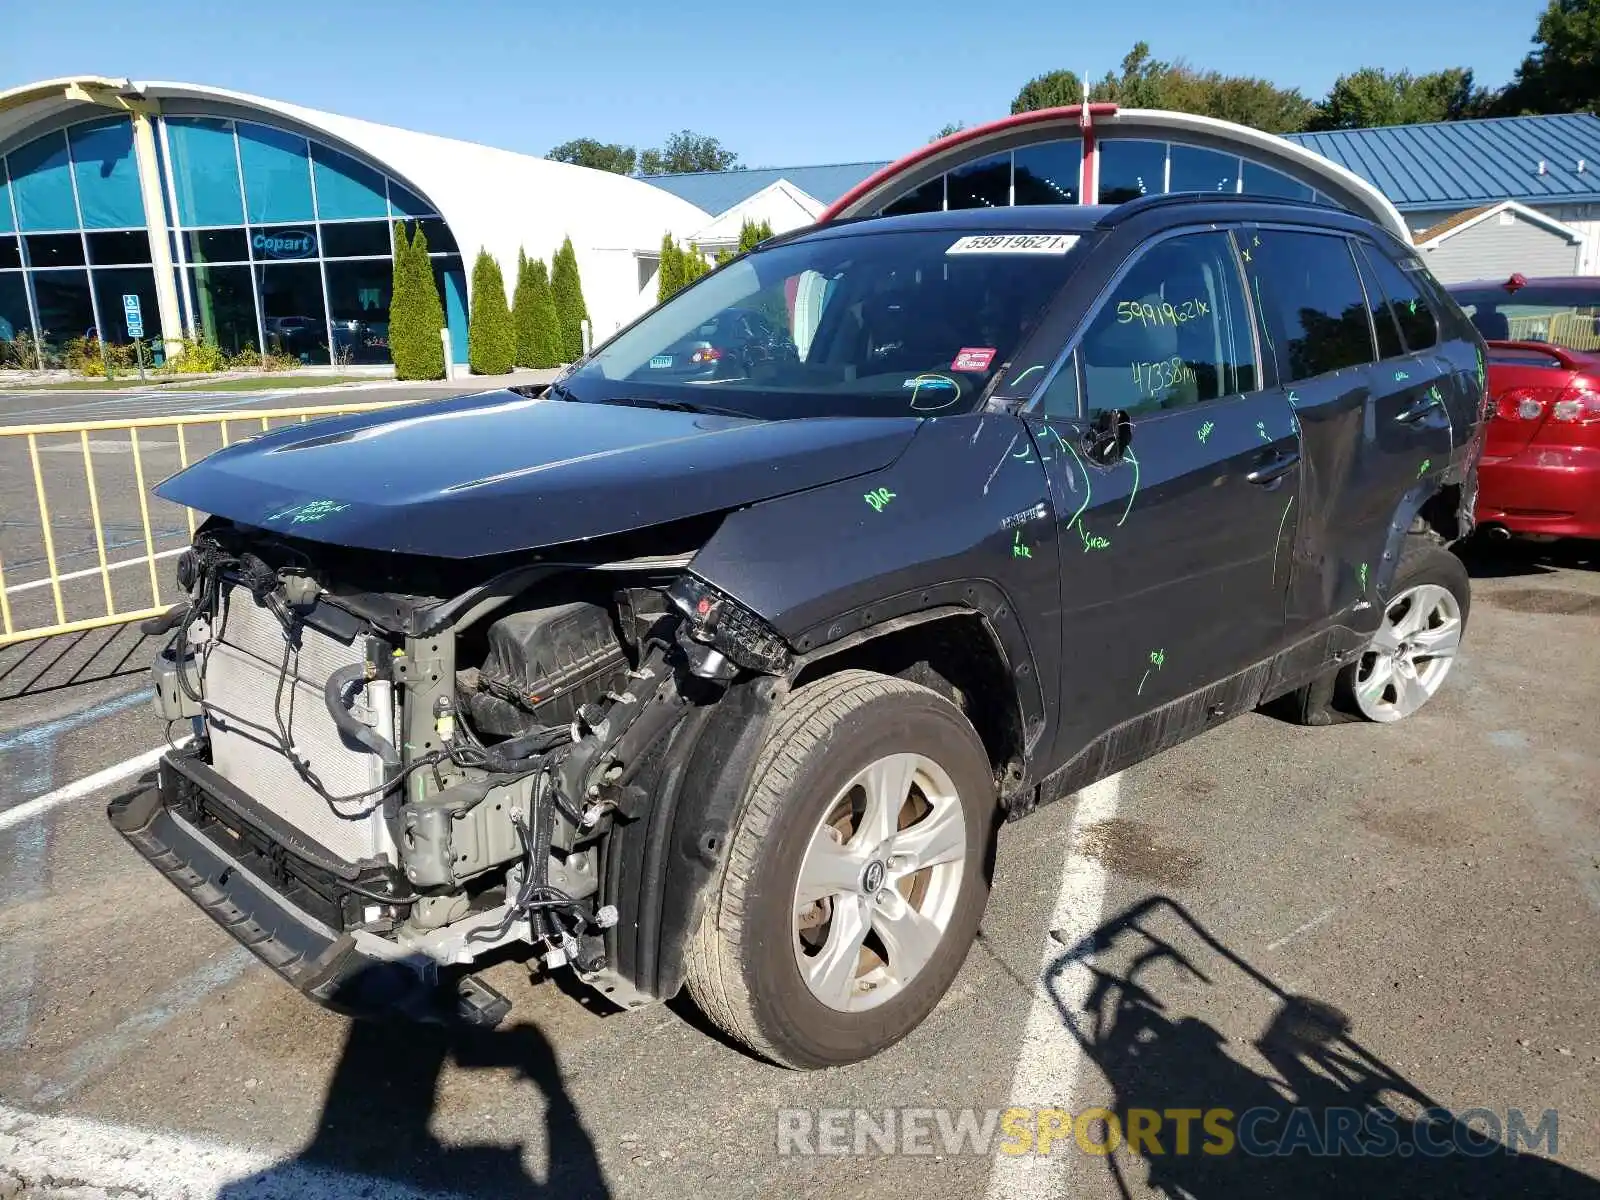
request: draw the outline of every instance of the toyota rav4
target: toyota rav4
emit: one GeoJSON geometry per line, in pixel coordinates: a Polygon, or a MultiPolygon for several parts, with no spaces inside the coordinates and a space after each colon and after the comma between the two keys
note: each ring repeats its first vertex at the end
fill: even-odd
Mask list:
{"type": "Polygon", "coordinates": [[[835,222],[776,239],[722,267],[612,337],[540,395],[492,391],[280,429],[223,450],[160,484],[158,494],[210,515],[177,567],[188,600],[155,624],[171,635],[155,666],[159,711],[194,734],[162,760],[157,787],[111,805],[110,820],[137,851],[297,989],[340,1011],[495,1022],[510,1005],[472,966],[508,944],[543,970],[566,969],[623,1008],[689,992],[716,1025],[776,1063],[813,1068],[871,1056],[917,1027],[953,981],[984,913],[997,826],[1270,700],[1304,721],[1401,719],[1429,700],[1449,673],[1470,607],[1467,576],[1445,546],[1469,531],[1484,392],[1484,343],[1408,247],[1365,220],[1327,206],[1245,197],[1166,196],[1106,207],[1020,207],[835,222]],[[764,331],[724,347],[715,338],[737,321],[764,331]]]}

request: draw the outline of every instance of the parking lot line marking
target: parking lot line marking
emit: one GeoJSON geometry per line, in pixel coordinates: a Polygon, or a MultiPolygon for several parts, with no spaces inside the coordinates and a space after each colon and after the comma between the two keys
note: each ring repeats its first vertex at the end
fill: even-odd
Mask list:
{"type": "Polygon", "coordinates": [[[58,736],[116,714],[150,699],[153,695],[152,688],[144,687],[127,692],[34,726],[0,737],[0,754],[17,748],[48,744],[58,736]]]}
{"type": "Polygon", "coordinates": [[[150,1006],[123,1019],[114,1028],[75,1044],[66,1056],[66,1065],[34,1090],[31,1102],[50,1105],[78,1090],[87,1080],[107,1073],[156,1032],[238,978],[258,960],[248,948],[237,945],[218,954],[156,997],[150,1006]]]}
{"type": "MultiPolygon", "coordinates": [[[[1010,1090],[1009,1105],[1033,1108],[1049,1107],[1070,1108],[1074,1083],[1082,1058],[1081,1048],[1063,1021],[1057,1002],[1077,1010],[1086,1000],[1092,976],[1080,968],[1050,988],[1045,982],[1064,945],[1073,946],[1094,931],[1101,919],[1109,872],[1102,862],[1079,849],[1085,829],[1116,816],[1120,800],[1120,772],[1081,791],[1072,819],[1057,900],[1048,927],[1055,936],[1047,936],[1010,1090]]],[[[997,1154],[992,1165],[987,1194],[989,1200],[1055,1200],[1063,1194],[1068,1160],[1061,1146],[1053,1156],[997,1154]]]]}
{"type": "Polygon", "coordinates": [[[356,1174],[267,1153],[167,1133],[70,1116],[36,1114],[0,1103],[0,1182],[20,1176],[25,1190],[48,1179],[74,1181],[73,1194],[80,1188],[171,1200],[212,1200],[220,1194],[234,1200],[337,1200],[356,1195],[372,1200],[440,1200],[453,1194],[429,1191],[392,1180],[356,1174]]]}
{"type": "MultiPolygon", "coordinates": [[[[6,594],[11,595],[48,586],[51,581],[47,578],[6,587],[6,594]]],[[[60,583],[100,574],[99,566],[58,575],[60,583]]],[[[126,567],[145,564],[147,560],[145,555],[133,559],[123,560],[107,564],[106,570],[114,570],[126,567]]],[[[188,548],[186,545],[156,553],[153,559],[160,560],[178,555],[188,548]]],[[[161,536],[181,536],[180,532],[161,536]]],[[[86,550],[80,553],[91,553],[94,551],[86,550]]]]}
{"type": "Polygon", "coordinates": [[[159,746],[9,809],[0,812],[0,832],[22,823],[59,806],[84,797],[136,775],[156,765],[169,747],[159,746]]]}
{"type": "Polygon", "coordinates": [[[1266,951],[1274,951],[1306,932],[1325,922],[1339,910],[1335,907],[1331,907],[1292,930],[1282,937],[1266,945],[1266,951]]]}

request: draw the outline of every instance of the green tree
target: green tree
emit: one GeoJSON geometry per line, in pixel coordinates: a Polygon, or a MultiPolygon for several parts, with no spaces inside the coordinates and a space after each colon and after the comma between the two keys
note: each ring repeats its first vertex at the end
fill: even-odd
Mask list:
{"type": "Polygon", "coordinates": [[[624,175],[632,174],[636,165],[638,156],[637,151],[632,147],[614,143],[603,143],[591,138],[578,138],[563,143],[551,149],[545,157],[550,159],[624,175]]]}
{"type": "Polygon", "coordinates": [[[583,337],[582,326],[588,315],[582,292],[580,275],[571,238],[567,237],[555,255],[552,267],[551,283],[563,361],[575,362],[583,355],[583,337]]]}
{"type": "Polygon", "coordinates": [[[404,380],[436,379],[445,377],[445,365],[440,330],[444,323],[443,312],[427,251],[426,235],[418,225],[414,241],[408,240],[404,222],[395,222],[393,280],[388,337],[397,378],[404,380]]]}
{"type": "MultiPolygon", "coordinates": [[[[1123,59],[1118,72],[1108,73],[1088,90],[1091,102],[1114,102],[1123,108],[1155,108],[1188,112],[1229,120],[1274,133],[1294,132],[1305,127],[1313,106],[1297,90],[1279,88],[1268,80],[1245,76],[1230,76],[1214,71],[1199,71],[1182,62],[1168,62],[1154,58],[1147,42],[1139,41],[1123,59]]],[[[1064,69],[1030,79],[1011,104],[1013,113],[1082,103],[1083,93],[1079,76],[1064,69]]]]}
{"type": "Polygon", "coordinates": [[[947,123],[938,131],[933,136],[929,141],[938,141],[962,131],[966,128],[965,122],[955,122],[947,123]]]}
{"type": "Polygon", "coordinates": [[[1391,72],[1369,66],[1339,77],[1325,99],[1318,104],[1308,127],[1316,130],[1351,129],[1393,125],[1457,120],[1481,114],[1490,104],[1485,90],[1475,88],[1471,69],[1451,68],[1415,77],[1407,70],[1391,72]]]}
{"type": "Polygon", "coordinates": [[[1080,76],[1069,70],[1058,70],[1037,76],[1026,83],[1012,102],[1010,111],[1014,114],[1056,107],[1062,107],[1080,104],[1083,99],[1083,88],[1080,76]]]}
{"type": "Polygon", "coordinates": [[[670,232],[663,235],[660,251],[658,279],[657,304],[661,303],[683,286],[681,253],[670,232]]]}
{"type": "Polygon", "coordinates": [[[710,272],[712,268],[700,250],[691,243],[682,249],[683,263],[684,287],[692,283],[710,272]]]}
{"type": "Polygon", "coordinates": [[[669,136],[662,148],[645,150],[639,154],[638,169],[641,175],[695,172],[712,172],[741,169],[737,153],[724,148],[717,138],[687,130],[669,136]]]}
{"type": "Polygon", "coordinates": [[[559,366],[562,360],[562,350],[559,322],[550,283],[549,268],[543,259],[535,259],[530,262],[529,270],[530,306],[533,312],[532,356],[529,365],[536,368],[551,368],[559,366]]]}
{"type": "Polygon", "coordinates": [[[537,328],[536,327],[535,300],[532,279],[532,262],[527,256],[524,249],[519,248],[517,275],[511,311],[514,332],[516,365],[524,367],[535,367],[537,328]]]}
{"type": "Polygon", "coordinates": [[[481,248],[474,265],[471,290],[468,350],[469,367],[474,374],[495,375],[510,372],[516,355],[516,341],[500,266],[487,250],[481,248]]]}
{"type": "Polygon", "coordinates": [[[1534,48],[1519,66],[1514,79],[1496,105],[1497,111],[1509,113],[1563,113],[1581,111],[1600,114],[1600,0],[1551,0],[1540,17],[1532,40],[1534,48]]]}
{"type": "Polygon", "coordinates": [[[762,242],[774,236],[770,223],[766,221],[755,223],[745,220],[741,225],[738,247],[738,253],[745,253],[753,249],[762,242]]]}

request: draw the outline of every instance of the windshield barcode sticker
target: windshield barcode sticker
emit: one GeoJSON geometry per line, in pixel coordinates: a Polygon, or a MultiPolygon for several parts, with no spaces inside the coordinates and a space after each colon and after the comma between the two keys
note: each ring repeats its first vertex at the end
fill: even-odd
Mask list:
{"type": "Polygon", "coordinates": [[[1023,234],[997,235],[971,235],[960,238],[947,249],[947,254],[1026,254],[1065,255],[1079,242],[1079,235],[1053,234],[1023,234]]]}

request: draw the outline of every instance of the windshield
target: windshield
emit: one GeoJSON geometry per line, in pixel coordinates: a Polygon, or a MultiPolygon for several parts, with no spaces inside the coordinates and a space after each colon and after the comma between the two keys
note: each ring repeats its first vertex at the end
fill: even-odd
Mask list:
{"type": "Polygon", "coordinates": [[[775,246],[734,261],[671,299],[601,348],[556,390],[563,398],[591,402],[641,403],[762,417],[943,415],[969,411],[1024,342],[1065,280],[1078,236],[1063,234],[964,235],[957,231],[855,233],[775,246]]]}
{"type": "Polygon", "coordinates": [[[1510,292],[1505,287],[1461,289],[1451,289],[1451,293],[1486,340],[1544,342],[1579,351],[1600,351],[1600,279],[1591,287],[1542,287],[1535,283],[1510,292]]]}

